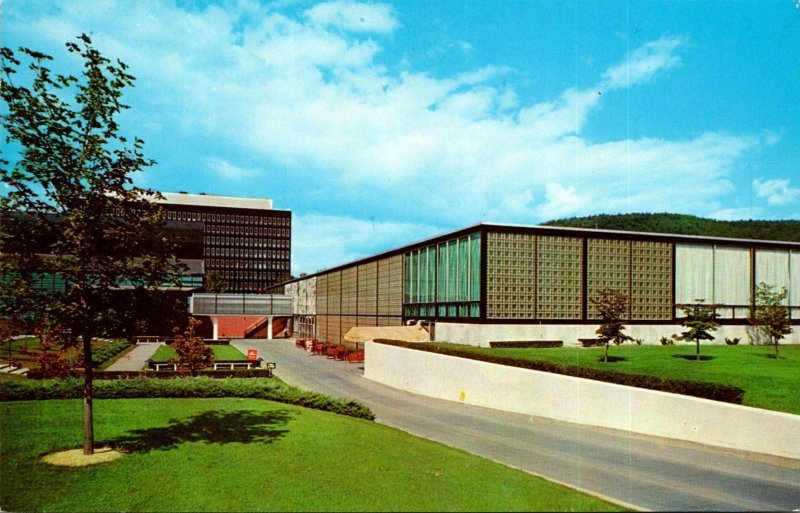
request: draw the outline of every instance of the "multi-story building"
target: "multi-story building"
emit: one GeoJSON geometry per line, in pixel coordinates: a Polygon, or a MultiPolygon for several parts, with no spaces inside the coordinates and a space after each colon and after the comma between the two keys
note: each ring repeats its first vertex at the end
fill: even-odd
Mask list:
{"type": "Polygon", "coordinates": [[[198,222],[203,224],[203,238],[202,257],[204,261],[206,281],[212,276],[218,283],[222,283],[226,292],[235,293],[264,293],[269,287],[290,279],[291,243],[291,211],[272,209],[272,200],[266,199],[229,197],[200,194],[181,193],[162,193],[164,199],[159,201],[165,210],[167,221],[188,222],[198,222]]]}
{"type": "MultiPolygon", "coordinates": [[[[434,339],[480,345],[493,341],[526,340],[562,340],[576,345],[578,338],[594,338],[600,316],[591,302],[603,288],[621,291],[629,298],[626,333],[647,343],[658,343],[660,337],[680,332],[681,306],[701,299],[715,306],[721,327],[717,335],[718,344],[726,337],[748,339],[753,332],[747,328],[758,282],[789,289],[787,301],[793,323],[800,324],[800,243],[551,227],[480,224],[286,282],[279,288],[294,299],[295,332],[338,343],[353,326],[397,326],[414,321],[424,321],[433,328],[434,339]]],[[[800,343],[800,330],[795,329],[785,342],[800,343]]]]}

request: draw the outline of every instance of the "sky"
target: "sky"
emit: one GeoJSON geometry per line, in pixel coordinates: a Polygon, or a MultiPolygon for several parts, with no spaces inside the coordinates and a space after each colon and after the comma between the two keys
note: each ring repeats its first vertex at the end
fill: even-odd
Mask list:
{"type": "Polygon", "coordinates": [[[53,69],[77,75],[80,63],[63,46],[85,32],[104,55],[124,61],[137,81],[126,93],[123,100],[131,107],[119,118],[125,132],[145,140],[144,154],[158,163],[133,176],[137,185],[158,190],[273,199],[274,208],[293,211],[292,274],[310,273],[481,222],[535,224],[559,218],[607,213],[672,212],[725,220],[800,218],[800,0],[458,0],[419,0],[398,2],[210,0],[3,0],[0,6],[2,46],[25,46],[54,56],[53,69]]]}

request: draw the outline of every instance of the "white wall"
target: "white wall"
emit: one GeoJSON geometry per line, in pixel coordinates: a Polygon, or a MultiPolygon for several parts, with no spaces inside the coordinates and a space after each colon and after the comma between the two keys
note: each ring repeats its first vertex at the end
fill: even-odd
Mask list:
{"type": "MultiPolygon", "coordinates": [[[[443,322],[437,321],[435,327],[435,341],[449,342],[488,347],[490,341],[562,340],[565,346],[579,346],[578,338],[595,338],[599,324],[478,324],[443,322]]],[[[661,337],[669,338],[673,334],[679,334],[683,329],[680,325],[660,324],[658,325],[626,325],[625,333],[637,339],[641,339],[645,345],[658,345],[661,337]]],[[[724,345],[726,337],[740,339],[739,345],[751,344],[753,328],[747,325],[722,325],[712,334],[715,338],[710,344],[724,345]]],[[[793,326],[794,331],[781,340],[781,344],[800,344],[800,326],[793,326]]],[[[759,339],[752,343],[761,343],[759,339]]],[[[705,340],[702,344],[708,344],[705,340]]]]}
{"type": "Polygon", "coordinates": [[[365,349],[365,378],[396,388],[432,397],[502,410],[627,431],[791,458],[800,459],[800,416],[667,393],[505,366],[368,342],[365,349]]]}

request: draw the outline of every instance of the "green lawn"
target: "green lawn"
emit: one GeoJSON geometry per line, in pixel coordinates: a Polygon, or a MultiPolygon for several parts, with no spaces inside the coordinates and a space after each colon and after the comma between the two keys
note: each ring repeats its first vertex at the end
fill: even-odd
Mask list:
{"type": "MultiPolygon", "coordinates": [[[[246,361],[248,357],[235,347],[227,345],[209,345],[213,351],[215,360],[237,360],[246,361]]],[[[161,363],[169,361],[171,359],[177,359],[178,357],[174,349],[168,345],[161,345],[157,350],[152,357],[152,361],[161,363]]]]}
{"type": "Polygon", "coordinates": [[[82,468],[53,467],[37,460],[44,453],[81,446],[81,401],[69,400],[0,403],[0,507],[12,511],[488,511],[583,511],[620,510],[618,506],[496,463],[373,422],[264,400],[231,398],[225,399],[120,399],[95,401],[95,426],[97,443],[127,448],[128,453],[116,461],[82,468]]]}
{"type": "Polygon", "coordinates": [[[701,345],[700,353],[703,360],[699,362],[695,361],[696,346],[692,343],[668,346],[638,345],[627,344],[609,347],[610,363],[602,362],[604,348],[554,348],[534,349],[482,348],[452,344],[439,344],[479,352],[535,360],[551,361],[566,365],[588,367],[635,374],[647,374],[668,378],[715,382],[739,387],[745,391],[743,404],[751,406],[796,414],[800,414],[800,346],[780,346],[780,359],[774,359],[774,348],[770,346],[739,345],[735,346],[701,345]]]}

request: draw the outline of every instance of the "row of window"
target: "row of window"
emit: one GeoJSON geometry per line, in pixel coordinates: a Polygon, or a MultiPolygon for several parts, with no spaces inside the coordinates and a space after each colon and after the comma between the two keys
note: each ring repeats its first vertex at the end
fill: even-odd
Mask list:
{"type": "Polygon", "coordinates": [[[253,260],[231,259],[220,258],[218,259],[208,259],[206,262],[208,267],[214,269],[220,268],[231,269],[271,269],[284,270],[289,268],[289,264],[288,260],[279,261],[277,260],[253,260]]]}
{"type": "Polygon", "coordinates": [[[290,217],[267,216],[263,215],[259,216],[247,215],[214,213],[191,211],[180,211],[168,210],[166,214],[168,220],[187,221],[197,221],[221,223],[227,223],[246,224],[264,226],[290,226],[290,217]]]}
{"type": "Polygon", "coordinates": [[[287,239],[272,239],[250,238],[225,237],[221,236],[207,236],[203,238],[205,246],[219,245],[258,248],[290,248],[290,241],[287,239]]]}
{"type": "Polygon", "coordinates": [[[290,252],[285,250],[252,250],[254,249],[243,250],[234,248],[224,247],[219,248],[213,247],[208,247],[205,252],[205,257],[221,257],[238,258],[242,259],[247,258],[271,259],[288,260],[290,257],[290,252]]]}
{"type": "Polygon", "coordinates": [[[246,288],[247,281],[256,281],[263,286],[265,282],[268,283],[273,283],[289,279],[289,273],[285,271],[270,271],[262,272],[258,271],[226,270],[217,271],[218,275],[227,280],[241,282],[236,284],[238,288],[246,288]]]}
{"type": "Polygon", "coordinates": [[[255,236],[286,237],[290,237],[290,229],[285,228],[254,226],[232,225],[207,224],[205,228],[205,233],[215,235],[219,234],[224,235],[255,236]]]}

